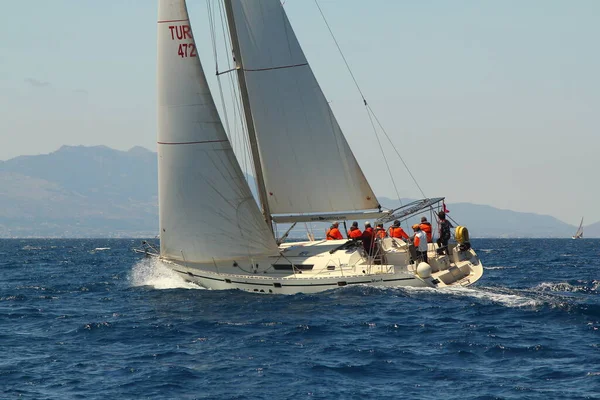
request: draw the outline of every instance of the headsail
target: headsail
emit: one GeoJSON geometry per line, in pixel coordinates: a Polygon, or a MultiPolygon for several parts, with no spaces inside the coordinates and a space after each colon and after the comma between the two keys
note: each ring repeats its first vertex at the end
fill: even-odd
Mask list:
{"type": "Polygon", "coordinates": [[[190,262],[203,262],[278,253],[277,245],[256,204],[226,135],[209,89],[197,52],[186,7],[185,0],[159,0],[158,31],[158,125],[160,245],[162,257],[190,262]]]}
{"type": "Polygon", "coordinates": [[[370,210],[378,208],[379,204],[348,144],[310,68],[279,0],[226,0],[231,3],[241,54],[237,55],[243,65],[254,124],[257,136],[268,201],[272,214],[326,213],[354,210],[370,210]]]}

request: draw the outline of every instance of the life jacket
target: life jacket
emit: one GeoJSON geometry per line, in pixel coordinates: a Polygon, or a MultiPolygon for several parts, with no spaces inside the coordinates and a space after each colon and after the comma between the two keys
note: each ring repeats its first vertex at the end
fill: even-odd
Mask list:
{"type": "Polygon", "coordinates": [[[430,223],[428,222],[422,222],[420,225],[420,229],[425,233],[428,244],[432,242],[432,228],[430,223]]]}
{"type": "Polygon", "coordinates": [[[393,238],[397,238],[408,239],[409,237],[407,233],[400,227],[393,227],[393,226],[389,228],[389,236],[393,238]]]}
{"type": "Polygon", "coordinates": [[[348,233],[348,237],[351,239],[361,239],[362,237],[362,233],[359,229],[355,227],[351,227],[349,232],[348,233]]]}
{"type": "Polygon", "coordinates": [[[376,228],[375,235],[377,237],[382,239],[386,237],[387,236],[386,231],[382,228],[376,228]]]}
{"type": "Polygon", "coordinates": [[[340,240],[344,238],[338,228],[333,227],[333,228],[328,229],[326,233],[326,239],[329,240],[340,240]]]}

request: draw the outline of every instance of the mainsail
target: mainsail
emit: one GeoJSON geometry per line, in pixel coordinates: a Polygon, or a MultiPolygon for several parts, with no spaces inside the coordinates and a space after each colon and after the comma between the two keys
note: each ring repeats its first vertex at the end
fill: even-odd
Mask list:
{"type": "Polygon", "coordinates": [[[238,41],[241,54],[236,54],[237,62],[243,67],[253,121],[256,132],[267,198],[271,214],[331,213],[353,210],[376,210],[379,204],[357,161],[354,156],[306,59],[279,0],[226,0],[231,7],[238,41]]]}
{"type": "Polygon", "coordinates": [[[277,245],[256,204],[224,130],[208,86],[197,52],[184,0],[159,0],[158,31],[158,132],[160,228],[161,257],[189,262],[205,262],[278,253],[277,245]]]}

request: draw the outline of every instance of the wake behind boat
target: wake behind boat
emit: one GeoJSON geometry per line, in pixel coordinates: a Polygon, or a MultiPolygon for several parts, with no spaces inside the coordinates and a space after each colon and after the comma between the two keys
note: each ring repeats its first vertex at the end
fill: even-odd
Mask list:
{"type": "Polygon", "coordinates": [[[239,97],[257,184],[260,207],[254,199],[222,123],[201,65],[184,0],[159,0],[158,41],[158,131],[160,252],[141,250],[146,254],[156,254],[171,268],[188,280],[211,289],[236,289],[265,293],[311,293],[348,285],[436,287],[472,284],[482,276],[483,268],[469,242],[467,228],[457,227],[456,242],[443,251],[433,242],[420,254],[415,245],[399,238],[363,236],[359,239],[318,240],[285,244],[286,234],[279,238],[274,235],[276,224],[288,224],[372,219],[379,223],[408,220],[419,213],[443,210],[443,198],[420,200],[395,210],[383,210],[355,158],[305,57],[279,0],[224,0],[235,65],[229,72],[237,74],[239,97]]]}

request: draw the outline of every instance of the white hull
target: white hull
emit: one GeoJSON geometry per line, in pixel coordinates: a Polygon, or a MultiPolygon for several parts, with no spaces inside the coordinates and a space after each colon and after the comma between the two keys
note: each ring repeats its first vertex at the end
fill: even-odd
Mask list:
{"type": "Polygon", "coordinates": [[[385,239],[383,246],[385,253],[383,260],[390,264],[374,264],[373,258],[368,258],[362,249],[356,247],[329,252],[347,241],[334,241],[306,242],[282,247],[282,256],[258,258],[250,260],[234,260],[205,264],[193,264],[178,260],[163,260],[167,266],[187,280],[208,289],[237,289],[251,292],[281,294],[314,293],[350,285],[365,285],[383,287],[422,287],[467,286],[475,282],[482,276],[483,268],[473,250],[459,251],[457,247],[452,247],[451,256],[440,256],[436,254],[435,245],[430,244],[429,259],[432,273],[423,272],[421,266],[418,274],[416,265],[410,262],[408,247],[401,241],[385,239]]]}

